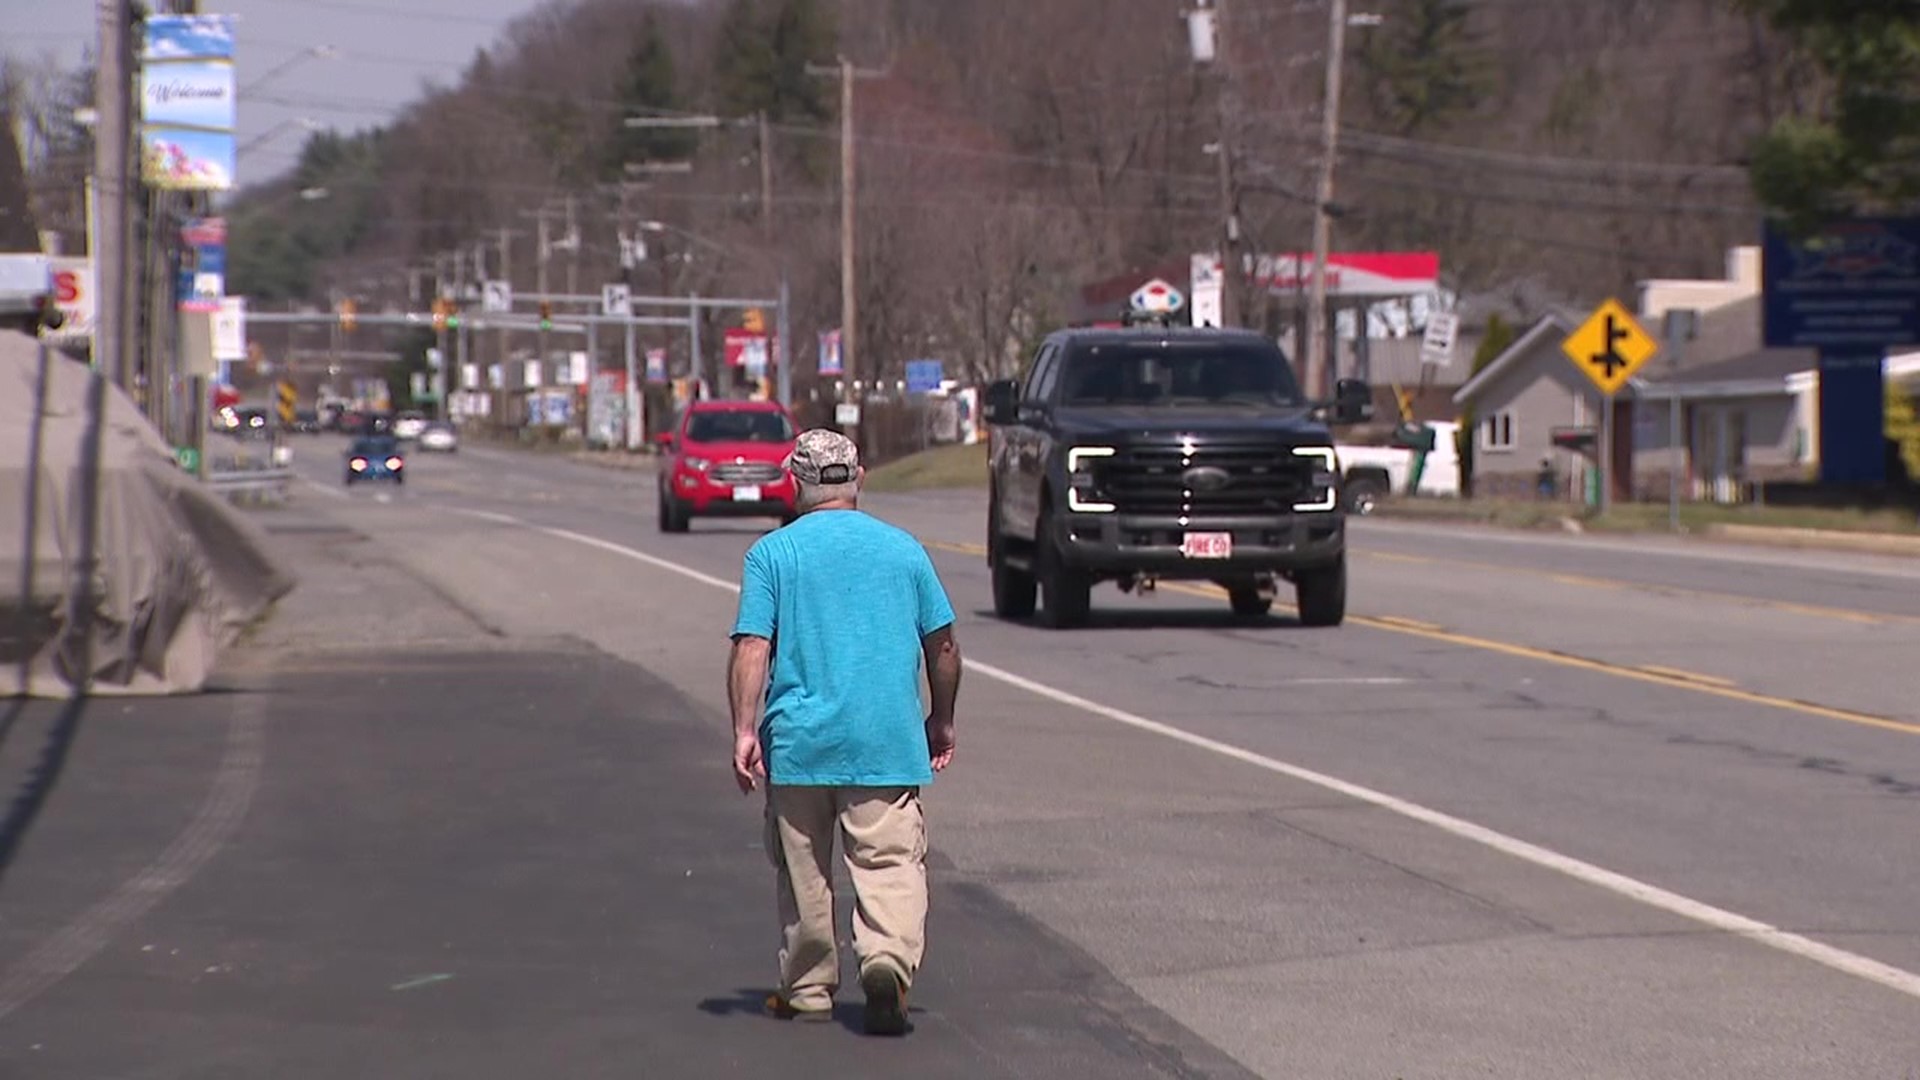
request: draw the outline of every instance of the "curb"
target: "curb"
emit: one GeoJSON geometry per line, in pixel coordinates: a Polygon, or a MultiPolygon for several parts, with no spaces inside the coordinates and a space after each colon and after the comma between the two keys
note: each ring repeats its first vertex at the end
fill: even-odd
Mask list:
{"type": "Polygon", "coordinates": [[[1764,546],[1807,549],[1821,549],[1920,558],[1920,536],[1904,536],[1894,534],[1732,524],[1716,524],[1707,527],[1702,534],[1715,539],[1764,546]]]}

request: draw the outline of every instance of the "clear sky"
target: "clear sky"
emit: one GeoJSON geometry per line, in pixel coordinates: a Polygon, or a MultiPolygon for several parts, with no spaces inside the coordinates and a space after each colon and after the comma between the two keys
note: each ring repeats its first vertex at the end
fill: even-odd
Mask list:
{"type": "MultiPolygon", "coordinates": [[[[203,12],[235,15],[239,142],[243,147],[257,139],[265,139],[244,153],[237,165],[242,186],[285,170],[296,160],[306,122],[350,132],[379,124],[420,93],[423,82],[452,83],[479,48],[490,45],[513,18],[542,6],[539,0],[386,0],[201,0],[203,12]],[[337,53],[331,59],[310,55],[317,46],[329,46],[337,53]]],[[[94,0],[0,0],[0,54],[26,58],[48,55],[75,66],[96,40],[94,0]]]]}

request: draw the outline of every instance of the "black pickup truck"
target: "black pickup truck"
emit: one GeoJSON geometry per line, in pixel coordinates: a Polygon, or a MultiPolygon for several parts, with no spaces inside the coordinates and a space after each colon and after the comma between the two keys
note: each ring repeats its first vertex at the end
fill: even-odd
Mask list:
{"type": "Polygon", "coordinates": [[[1344,619],[1346,590],[1344,517],[1329,423],[1358,423],[1370,410],[1365,384],[1342,379],[1330,404],[1305,401],[1282,349],[1249,330],[1149,328],[1059,330],[1044,341],[1023,379],[993,383],[984,412],[990,427],[989,559],[997,615],[1029,617],[1038,607],[1047,626],[1068,627],[1085,624],[1093,584],[1115,580],[1123,590],[1152,589],[1160,578],[1211,581],[1225,589],[1235,613],[1252,617],[1270,610],[1279,578],[1292,582],[1302,624],[1333,627],[1344,619]]]}

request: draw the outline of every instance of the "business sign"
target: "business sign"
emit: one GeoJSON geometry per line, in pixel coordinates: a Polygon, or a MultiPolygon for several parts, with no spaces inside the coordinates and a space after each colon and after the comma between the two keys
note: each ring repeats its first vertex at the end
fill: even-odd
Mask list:
{"type": "Polygon", "coordinates": [[[234,188],[236,110],[233,17],[221,15],[152,15],[147,18],[141,60],[141,119],[142,179],[152,188],[180,191],[226,191],[234,188]]]}
{"type": "Polygon", "coordinates": [[[590,377],[590,355],[582,350],[569,353],[567,371],[565,381],[567,385],[576,386],[584,386],[588,384],[590,377]]]}
{"type": "Polygon", "coordinates": [[[224,275],[226,260],[226,223],[224,217],[190,218],[181,230],[182,249],[176,287],[176,299],[180,312],[218,313],[224,294],[224,275]]]}
{"type": "Polygon", "coordinates": [[[1839,223],[1799,242],[1769,223],[1763,241],[1763,296],[1765,343],[1772,348],[1806,347],[1826,351],[1879,354],[1892,346],[1920,344],[1920,219],[1858,219],[1839,223]]]}
{"type": "MultiPolygon", "coordinates": [[[[1440,291],[1440,258],[1436,252],[1335,252],[1328,255],[1326,277],[1327,296],[1337,299],[1374,300],[1428,296],[1440,291]]],[[[1252,285],[1273,295],[1305,297],[1312,284],[1314,259],[1311,253],[1260,255],[1247,260],[1246,268],[1252,285]]],[[[1216,325],[1220,304],[1225,275],[1223,261],[1216,255],[1193,255],[1191,262],[1191,308],[1195,325],[1216,325]]]]}
{"type": "Polygon", "coordinates": [[[96,286],[91,258],[83,257],[54,257],[50,259],[53,276],[53,296],[62,318],[62,325],[57,329],[41,331],[48,341],[73,342],[91,340],[96,322],[96,286]]]}
{"type": "Polygon", "coordinates": [[[212,314],[211,325],[212,355],[214,360],[225,363],[245,360],[249,351],[246,332],[246,301],[244,297],[224,297],[212,314]]]}
{"type": "Polygon", "coordinates": [[[724,359],[727,367],[744,368],[752,377],[758,377],[764,373],[769,363],[769,340],[767,335],[742,328],[727,328],[724,337],[724,359]]]}
{"type": "Polygon", "coordinates": [[[664,384],[668,381],[667,360],[666,349],[654,348],[646,350],[645,357],[645,378],[648,383],[657,384],[664,384]]]}
{"type": "Polygon", "coordinates": [[[820,376],[840,376],[844,374],[841,339],[841,331],[837,329],[823,332],[819,334],[818,372],[820,376]]]}
{"type": "Polygon", "coordinates": [[[909,360],[905,365],[906,389],[909,394],[925,394],[939,390],[944,377],[942,361],[935,359],[909,360]]]}
{"type": "Polygon", "coordinates": [[[1456,314],[1449,312],[1435,312],[1429,315],[1422,342],[1420,357],[1422,364],[1436,366],[1445,366],[1451,363],[1456,342],[1459,320],[1456,314]]]}

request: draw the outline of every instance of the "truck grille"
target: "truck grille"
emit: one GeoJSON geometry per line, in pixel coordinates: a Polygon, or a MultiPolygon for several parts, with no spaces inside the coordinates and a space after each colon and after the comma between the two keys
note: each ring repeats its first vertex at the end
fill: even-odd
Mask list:
{"type": "Polygon", "coordinates": [[[1104,463],[1099,475],[1100,492],[1123,513],[1178,516],[1290,514],[1294,505],[1312,498],[1311,478],[1317,462],[1294,456],[1290,445],[1230,443],[1195,447],[1190,453],[1177,446],[1125,448],[1104,463]],[[1190,486],[1184,476],[1191,468],[1213,467],[1226,473],[1226,484],[1212,491],[1190,486]]]}
{"type": "Polygon", "coordinates": [[[779,465],[768,463],[724,463],[714,465],[709,474],[715,482],[725,484],[768,484],[778,482],[784,474],[779,465]]]}

